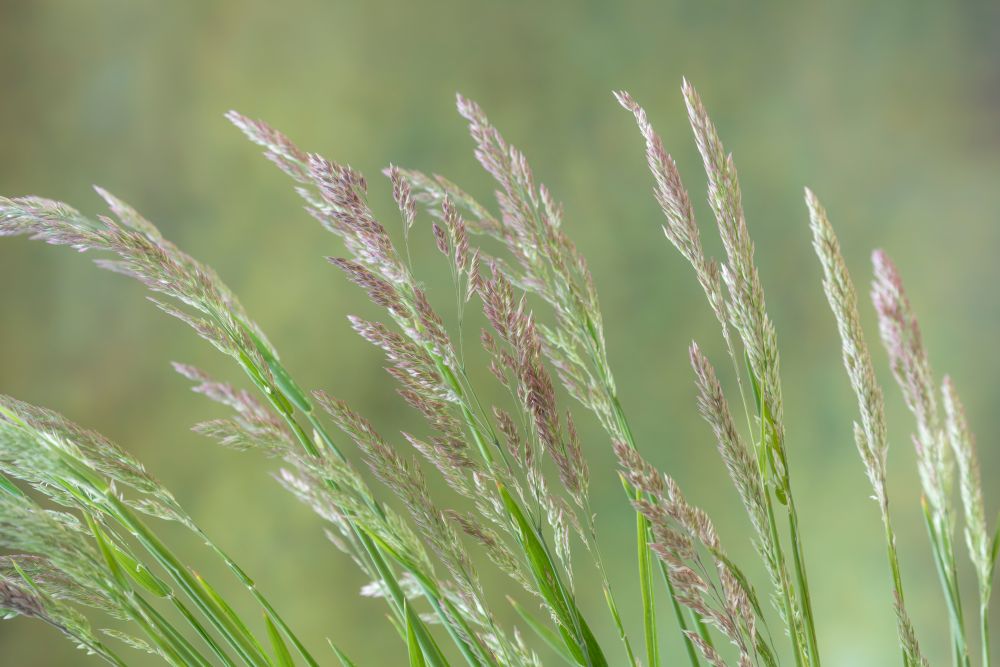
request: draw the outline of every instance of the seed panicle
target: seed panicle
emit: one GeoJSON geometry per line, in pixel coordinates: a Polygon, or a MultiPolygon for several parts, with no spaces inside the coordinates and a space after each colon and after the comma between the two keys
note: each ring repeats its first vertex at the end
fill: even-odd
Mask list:
{"type": "MultiPolygon", "coordinates": [[[[175,370],[229,414],[200,421],[193,429],[227,447],[273,457],[277,482],[326,522],[324,533],[368,581],[360,593],[385,603],[413,664],[447,667],[453,653],[471,666],[536,667],[542,662],[522,633],[499,612],[480,567],[487,561],[540,605],[541,618],[514,603],[525,624],[573,665],[639,664],[605,565],[597,516],[591,505],[590,431],[564,403],[560,384],[604,429],[635,517],[646,660],[654,667],[662,663],[652,573],[659,566],[677,615],[677,637],[694,664],[777,667],[779,653],[751,579],[727,553],[710,515],[687,500],[677,480],[648,463],[629,424],[612,371],[594,277],[568,233],[563,207],[533,172],[524,153],[506,140],[477,103],[459,94],[455,102],[475,145],[475,157],[495,182],[495,213],[449,179],[391,165],[384,170],[402,227],[385,226],[369,204],[368,179],[355,168],[307,151],[266,123],[230,111],[226,117],[291,178],[307,212],[343,244],[328,260],[385,312],[382,318],[348,317],[352,330],[382,352],[399,396],[424,422],[385,438],[364,415],[330,393],[300,389],[265,334],[214,270],[182,251],[128,203],[96,187],[110,215],[87,216],[63,203],[37,197],[0,198],[0,236],[19,235],[98,254],[97,265],[141,282],[158,308],[181,321],[238,364],[253,388],[215,379],[194,366],[174,363],[175,370]],[[410,260],[414,243],[434,243],[451,275],[456,318],[444,318],[410,260]],[[609,656],[589,626],[588,589],[600,587],[627,661],[609,656]],[[479,339],[498,398],[466,363],[466,309],[481,307],[485,324],[479,339]]],[[[6,615],[40,619],[115,667],[126,664],[105,641],[155,655],[172,665],[276,667],[317,662],[246,573],[205,534],[166,488],[130,452],[50,411],[0,395],[0,608],[6,615]],[[263,610],[274,659],[239,614],[153,531],[160,519],[183,525],[220,558],[263,610]],[[115,620],[116,628],[92,630],[89,617],[115,620]]],[[[677,165],[643,107],[626,91],[613,93],[638,126],[665,236],[691,267],[721,330],[746,414],[746,433],[736,423],[717,371],[697,343],[689,347],[700,415],[709,425],[724,466],[747,514],[754,546],[770,580],[771,595],[797,667],[821,667],[799,521],[789,474],[776,327],[768,314],[734,162],[694,87],[683,81],[683,99],[708,181],[708,201],[724,251],[721,261],[706,255],[692,202],[677,165]]],[[[956,666],[971,667],[955,554],[953,488],[956,477],[966,546],[978,581],[982,664],[990,665],[988,609],[997,548],[987,523],[981,472],[968,419],[950,377],[938,385],[898,271],[884,253],[876,250],[872,296],[890,365],[916,423],[914,439],[928,531],[946,599],[956,666]]],[[[857,295],[826,211],[811,190],[805,192],[814,246],[841,343],[842,359],[860,411],[852,433],[881,514],[893,584],[893,603],[904,667],[927,666],[904,601],[901,570],[889,511],[885,404],[861,322],[857,295]]]]}

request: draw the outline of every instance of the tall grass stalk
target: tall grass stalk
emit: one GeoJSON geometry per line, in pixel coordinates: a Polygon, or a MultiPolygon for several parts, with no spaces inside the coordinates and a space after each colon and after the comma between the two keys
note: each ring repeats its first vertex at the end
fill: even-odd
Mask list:
{"type": "Polygon", "coordinates": [[[883,394],[877,381],[873,364],[865,341],[859,313],[856,292],[826,212],[812,191],[807,189],[805,195],[810,214],[814,248],[822,265],[824,277],[823,286],[835,318],[842,343],[843,360],[859,406],[862,421],[854,423],[855,440],[880,510],[885,534],[888,559],[891,573],[898,629],[904,663],[907,667],[926,664],[915,639],[912,623],[906,610],[895,537],[890,517],[886,475],[888,445],[883,394]]]}

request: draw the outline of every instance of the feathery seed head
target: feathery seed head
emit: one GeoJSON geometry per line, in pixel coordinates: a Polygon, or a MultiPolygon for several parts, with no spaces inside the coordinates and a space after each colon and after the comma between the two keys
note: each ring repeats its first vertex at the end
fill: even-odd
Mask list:
{"type": "Polygon", "coordinates": [[[404,230],[406,233],[413,226],[416,215],[416,205],[413,199],[410,184],[403,178],[398,167],[391,165],[384,173],[389,177],[392,185],[393,193],[393,197],[399,209],[403,216],[404,230]]]}
{"type": "Polygon", "coordinates": [[[813,245],[822,267],[824,276],[823,285],[828,301],[833,312],[842,343],[842,356],[861,414],[860,430],[855,437],[870,481],[883,513],[887,512],[886,481],[886,460],[888,445],[882,390],[877,381],[873,365],[861,325],[856,292],[848,272],[836,237],[825,210],[811,190],[805,189],[805,196],[810,215],[813,245]]]}
{"type": "Polygon", "coordinates": [[[720,269],[721,276],[729,294],[727,313],[734,328],[741,338],[755,378],[759,384],[768,418],[767,425],[780,453],[784,441],[779,361],[776,332],[766,311],[763,288],[754,260],[754,245],[750,237],[742,206],[740,189],[732,155],[727,156],[715,128],[699,96],[692,86],[685,79],[683,89],[690,121],[709,181],[709,201],[717,222],[727,261],[720,269]]]}
{"type": "Polygon", "coordinates": [[[44,607],[40,598],[8,578],[4,577],[0,581],[0,609],[7,614],[14,614],[31,617],[43,616],[44,607]]]}
{"type": "Polygon", "coordinates": [[[890,358],[890,363],[907,405],[917,421],[917,431],[914,436],[922,485],[936,520],[943,521],[949,504],[948,498],[953,474],[948,447],[938,411],[933,378],[918,322],[913,312],[897,268],[888,256],[881,250],[876,250],[872,257],[875,275],[872,286],[871,297],[878,315],[881,338],[890,358]]]}
{"type": "Polygon", "coordinates": [[[960,493],[964,509],[965,525],[965,536],[971,559],[974,565],[983,600],[988,599],[991,586],[994,561],[986,521],[979,464],[973,436],[969,428],[965,411],[950,378],[946,376],[943,381],[942,392],[948,436],[958,469],[960,482],[960,493]]]}
{"type": "Polygon", "coordinates": [[[721,455],[731,478],[752,521],[760,545],[769,546],[772,542],[767,523],[764,494],[754,457],[740,436],[714,369],[694,341],[689,350],[691,364],[696,376],[699,412],[712,428],[721,455]]]}
{"type": "Polygon", "coordinates": [[[308,183],[310,179],[308,171],[309,158],[306,154],[295,146],[286,136],[263,121],[251,119],[235,111],[230,110],[225,117],[245,134],[252,142],[265,148],[265,156],[295,180],[300,183],[308,183]]]}

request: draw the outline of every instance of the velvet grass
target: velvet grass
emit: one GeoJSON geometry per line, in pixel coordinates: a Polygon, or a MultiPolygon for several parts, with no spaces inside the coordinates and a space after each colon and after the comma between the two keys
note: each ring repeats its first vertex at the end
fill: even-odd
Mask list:
{"type": "MultiPolygon", "coordinates": [[[[215,272],[170,242],[131,206],[99,188],[110,214],[91,218],[63,203],[36,197],[0,198],[0,236],[20,235],[99,254],[99,266],[139,280],[161,310],[182,320],[241,370],[242,383],[222,382],[187,364],[173,364],[198,393],[227,407],[230,416],[196,425],[194,429],[228,447],[274,458],[278,482],[325,521],[332,546],[370,581],[362,595],[382,599],[399,639],[399,663],[423,667],[540,665],[549,654],[571,665],[668,665],[668,648],[692,665],[820,667],[823,657],[809,578],[837,573],[811,572],[787,454],[796,442],[785,426],[778,333],[768,311],[734,164],[695,89],[685,81],[681,90],[708,181],[708,201],[725,256],[709,258],[679,170],[643,108],[625,91],[614,95],[637,122],[667,240],[692,268],[720,330],[735,378],[736,411],[710,360],[695,342],[689,350],[698,404],[746,515],[748,533],[768,579],[755,583],[728,554],[708,513],[688,502],[680,481],[647,463],[621,400],[610,363],[596,282],[569,235],[559,203],[476,103],[459,95],[457,109],[468,124],[478,161],[496,182],[495,210],[444,178],[394,166],[386,168],[399,220],[380,221],[369,205],[365,175],[304,149],[267,124],[232,112],[227,117],[289,177],[311,216],[340,240],[340,254],[326,259],[381,309],[381,320],[349,317],[353,330],[384,353],[395,390],[426,422],[425,432],[383,435],[349,404],[324,390],[305,391],[282,362],[279,350],[215,272]],[[590,493],[589,450],[609,446],[618,460],[624,503],[635,509],[635,587],[613,589],[590,493]],[[418,233],[432,240],[450,271],[453,295],[431,295],[409,258],[418,233]],[[480,579],[493,567],[525,596],[497,598],[480,579]],[[466,344],[479,339],[491,373],[469,372],[466,344]],[[596,419],[605,441],[582,442],[577,419],[596,419]],[[480,310],[486,325],[477,335],[464,329],[467,308],[480,310]],[[455,310],[457,326],[447,327],[437,302],[455,310]],[[614,627],[617,641],[600,641],[594,627],[614,627]],[[622,621],[625,608],[638,609],[639,628],[622,621]],[[507,396],[496,405],[482,398],[494,394],[485,377],[507,396]],[[586,604],[590,587],[599,588],[605,605],[586,604]],[[673,617],[677,631],[664,634],[659,617],[673,617]],[[508,603],[521,622],[504,623],[508,603]]],[[[331,627],[329,648],[306,647],[246,571],[211,541],[179,503],[128,451],[50,411],[0,396],[0,606],[9,616],[42,620],[98,659],[125,666],[138,649],[174,665],[352,665],[331,627]],[[182,562],[156,529],[165,520],[188,528],[244,587],[260,616],[244,619],[197,571],[198,563],[182,562]]],[[[929,544],[941,586],[941,627],[948,627],[955,667],[990,666],[989,603],[999,537],[988,523],[973,436],[953,382],[934,380],[916,320],[893,262],[877,251],[872,296],[893,373],[915,421],[914,442],[929,544]],[[958,560],[964,549],[976,576],[978,624],[967,618],[960,595],[958,560]]],[[[805,201],[825,291],[842,343],[842,357],[858,406],[854,437],[883,524],[888,565],[886,613],[895,615],[903,666],[927,665],[908,612],[887,489],[888,433],[883,396],[861,326],[859,299],[826,212],[811,190],[805,201]]]]}

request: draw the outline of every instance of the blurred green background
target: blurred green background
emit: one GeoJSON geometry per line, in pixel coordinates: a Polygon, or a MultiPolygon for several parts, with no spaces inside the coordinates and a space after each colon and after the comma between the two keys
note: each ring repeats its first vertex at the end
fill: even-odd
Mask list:
{"type": "MultiPolygon", "coordinates": [[[[328,390],[351,401],[387,435],[415,422],[383,373],[381,356],[351,333],[344,315],[375,311],[321,256],[341,252],[339,244],[303,213],[289,183],[221,117],[230,107],[270,121],[303,145],[368,173],[375,210],[395,222],[389,189],[377,171],[391,162],[449,175],[485,201],[493,189],[471,156],[471,143],[452,103],[457,89],[479,101],[566,206],[566,227],[590,260],[603,301],[610,351],[624,403],[648,457],[678,477],[693,501],[708,508],[735,557],[753,562],[744,517],[719,463],[709,430],[697,417],[686,348],[696,338],[724,369],[721,341],[692,274],[663,238],[637,131],[609,91],[626,87],[644,104],[686,177],[711,252],[720,252],[678,86],[685,75],[697,85],[739,167],[747,212],[781,348],[789,449],[827,665],[888,665],[898,659],[880,525],[850,432],[855,410],[810,244],[801,187],[811,185],[829,209],[857,283],[868,284],[870,249],[883,246],[897,259],[924,327],[935,370],[953,374],[979,438],[990,516],[998,504],[1000,371],[1000,262],[1000,4],[907,1],[818,3],[375,1],[198,2],[5,0],[0,3],[0,192],[61,198],[92,214],[101,208],[89,185],[97,182],[133,204],[190,253],[215,266],[271,337],[303,386],[328,390]]],[[[166,363],[176,358],[237,378],[212,349],[147,303],[140,286],[93,268],[87,258],[17,238],[0,242],[0,391],[58,410],[133,450],[256,579],[319,654],[330,636],[362,665],[401,664],[403,653],[377,601],[358,599],[361,577],[323,537],[320,522],[270,480],[271,462],[223,450],[188,431],[192,423],[218,415],[166,363]]],[[[892,443],[890,485],[911,611],[932,664],[945,661],[946,619],[922,528],[908,416],[888,372],[866,299],[863,315],[886,387],[892,443]]],[[[577,410],[592,462],[595,505],[621,596],[630,596],[626,619],[637,634],[631,513],[622,501],[607,443],[593,421],[577,410]]],[[[32,667],[92,664],[40,623],[17,620],[0,625],[0,664],[32,667]]],[[[443,312],[452,304],[423,219],[413,257],[443,312]]],[[[219,582],[232,582],[197,545],[177,537],[219,582]]],[[[584,594],[592,616],[603,619],[598,591],[584,594]]]]}

